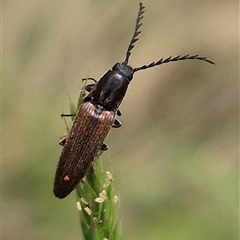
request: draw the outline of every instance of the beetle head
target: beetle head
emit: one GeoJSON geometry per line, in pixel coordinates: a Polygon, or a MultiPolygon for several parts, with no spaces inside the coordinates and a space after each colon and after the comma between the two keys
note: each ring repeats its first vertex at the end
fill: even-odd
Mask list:
{"type": "Polygon", "coordinates": [[[116,71],[131,81],[133,77],[133,72],[134,74],[133,68],[126,63],[124,62],[120,62],[122,63],[117,63],[113,66],[112,70],[115,70],[116,71]]]}
{"type": "Polygon", "coordinates": [[[122,63],[118,63],[114,65],[113,69],[115,68],[122,73],[131,80],[132,80],[133,74],[134,73],[140,70],[143,70],[157,66],[165,63],[174,62],[182,60],[192,60],[196,59],[197,60],[201,60],[211,64],[215,64],[214,62],[210,60],[205,57],[199,56],[198,54],[192,55],[187,54],[183,56],[179,55],[175,57],[171,57],[171,56],[165,59],[162,58],[155,62],[153,62],[147,65],[144,65],[140,67],[132,68],[128,65],[127,66],[130,56],[131,56],[131,52],[134,47],[136,42],[139,40],[138,36],[141,32],[139,29],[142,25],[141,21],[143,17],[143,15],[145,11],[145,7],[140,2],[139,6],[139,10],[136,22],[135,29],[134,33],[127,50],[125,61],[122,63]]]}

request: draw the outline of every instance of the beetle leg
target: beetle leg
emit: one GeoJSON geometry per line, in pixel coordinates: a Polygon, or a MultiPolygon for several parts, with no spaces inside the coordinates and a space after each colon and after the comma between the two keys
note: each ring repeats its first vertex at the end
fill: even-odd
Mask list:
{"type": "Polygon", "coordinates": [[[76,116],[76,114],[61,114],[61,117],[71,117],[76,116]]]}
{"type": "Polygon", "coordinates": [[[103,144],[101,148],[102,151],[104,151],[108,150],[108,146],[105,144],[103,144]]]}
{"type": "Polygon", "coordinates": [[[64,146],[66,143],[68,136],[68,134],[63,134],[65,135],[61,136],[59,143],[59,145],[64,146]]]}
{"type": "Polygon", "coordinates": [[[114,128],[118,128],[122,126],[122,124],[119,120],[115,119],[113,124],[112,127],[114,128]]]}
{"type": "Polygon", "coordinates": [[[84,89],[88,92],[92,91],[96,84],[94,83],[95,84],[90,84],[85,86],[84,89]]]}
{"type": "Polygon", "coordinates": [[[97,80],[93,78],[89,77],[87,78],[82,78],[82,82],[89,80],[91,80],[95,82],[96,84],[97,82],[97,80]]]}
{"type": "Polygon", "coordinates": [[[121,116],[122,114],[118,108],[117,112],[117,116],[121,116]]]}
{"type": "Polygon", "coordinates": [[[104,150],[105,151],[108,150],[108,146],[107,145],[103,143],[103,144],[98,152],[96,156],[100,156],[104,150]]]}
{"type": "Polygon", "coordinates": [[[83,77],[82,82],[90,80],[94,82],[93,84],[89,84],[84,87],[84,89],[88,92],[89,92],[93,89],[97,82],[97,80],[93,78],[89,77],[90,78],[84,78],[83,77]]]}

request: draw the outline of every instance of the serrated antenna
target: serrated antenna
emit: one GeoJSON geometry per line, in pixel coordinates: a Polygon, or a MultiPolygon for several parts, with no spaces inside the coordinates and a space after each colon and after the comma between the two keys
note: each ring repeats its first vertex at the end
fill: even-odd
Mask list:
{"type": "Polygon", "coordinates": [[[141,2],[140,2],[139,6],[139,10],[138,15],[136,21],[135,30],[127,51],[126,56],[124,63],[126,63],[127,65],[130,56],[131,54],[131,50],[134,48],[135,44],[135,43],[140,39],[136,37],[142,32],[137,30],[141,27],[142,23],[140,23],[140,22],[143,17],[143,13],[144,15],[145,9],[144,11],[145,8],[141,2]]]}
{"type": "Polygon", "coordinates": [[[137,71],[146,69],[150,68],[166,63],[179,61],[186,60],[201,60],[211,64],[215,64],[214,62],[210,60],[205,57],[199,56],[198,54],[192,55],[191,55],[188,54],[183,56],[179,55],[175,57],[171,57],[171,56],[165,59],[162,58],[156,62],[153,62],[147,65],[142,65],[144,66],[138,67],[133,69],[133,72],[137,72],[137,71]]]}

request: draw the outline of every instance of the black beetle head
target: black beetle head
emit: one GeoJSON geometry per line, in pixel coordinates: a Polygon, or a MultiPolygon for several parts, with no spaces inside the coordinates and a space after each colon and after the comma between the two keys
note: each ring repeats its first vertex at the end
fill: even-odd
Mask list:
{"type": "Polygon", "coordinates": [[[133,77],[133,72],[134,74],[133,68],[124,62],[120,62],[122,63],[116,63],[112,68],[112,70],[117,71],[117,72],[125,77],[131,81],[133,77]]]}
{"type": "Polygon", "coordinates": [[[179,55],[175,57],[171,56],[165,59],[162,58],[155,62],[153,62],[147,65],[144,65],[140,67],[132,68],[132,67],[128,65],[129,57],[130,59],[132,49],[135,47],[135,43],[140,39],[138,37],[141,32],[139,29],[142,25],[141,21],[143,17],[144,11],[145,13],[145,8],[141,2],[139,5],[139,10],[136,22],[135,29],[134,33],[127,50],[126,57],[124,61],[125,62],[117,63],[115,64],[112,69],[116,71],[120,74],[125,77],[130,81],[132,80],[133,76],[134,73],[140,70],[144,70],[150,68],[166,63],[179,61],[182,60],[195,60],[193,59],[206,61],[206,62],[211,64],[215,64],[214,62],[210,60],[205,57],[197,55],[199,54],[191,55],[187,54],[183,56],[179,55]]]}

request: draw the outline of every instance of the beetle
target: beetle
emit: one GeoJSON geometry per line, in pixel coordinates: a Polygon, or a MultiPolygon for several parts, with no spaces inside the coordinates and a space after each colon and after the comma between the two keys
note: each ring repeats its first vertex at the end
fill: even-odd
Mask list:
{"type": "Polygon", "coordinates": [[[106,150],[107,146],[103,143],[110,131],[111,127],[119,128],[122,124],[116,119],[116,115],[120,116],[121,114],[118,109],[125,95],[129,84],[133,78],[134,73],[138,71],[150,68],[166,63],[184,60],[200,60],[214,65],[214,62],[198,55],[190,55],[188,54],[183,56],[179,55],[175,57],[162,58],[155,62],[135,68],[131,67],[128,63],[133,48],[138,40],[138,35],[142,32],[138,30],[142,25],[141,21],[146,8],[140,3],[133,36],[128,47],[125,60],[117,63],[101,77],[99,82],[92,78],[89,78],[95,82],[92,84],[88,84],[85,88],[89,93],[85,96],[83,104],[79,108],[68,136],[64,137],[61,143],[63,147],[57,167],[54,184],[54,193],[57,198],[65,198],[79,183],[91,167],[96,156],[100,150],[106,150]]]}

